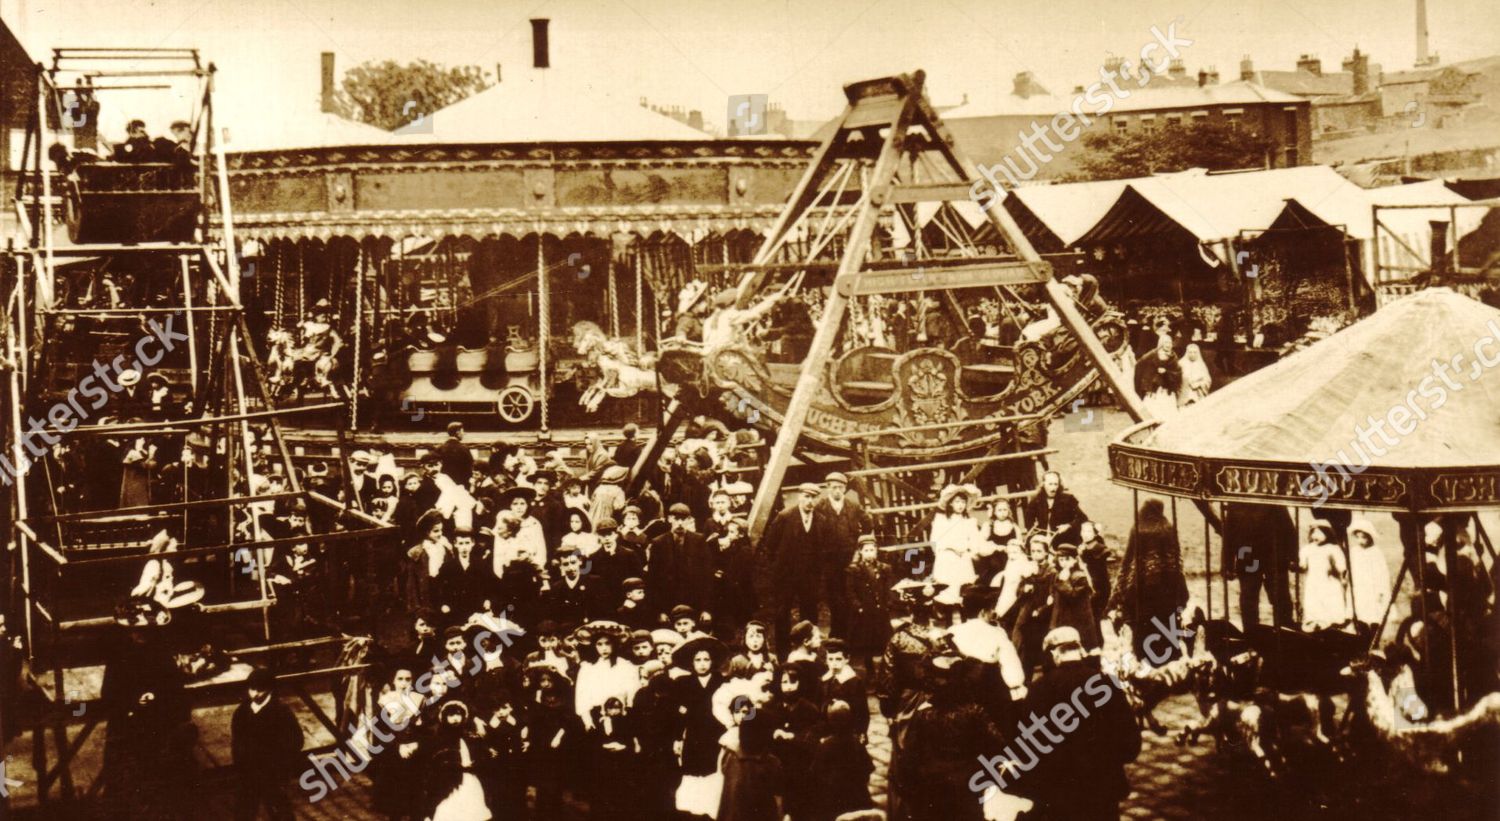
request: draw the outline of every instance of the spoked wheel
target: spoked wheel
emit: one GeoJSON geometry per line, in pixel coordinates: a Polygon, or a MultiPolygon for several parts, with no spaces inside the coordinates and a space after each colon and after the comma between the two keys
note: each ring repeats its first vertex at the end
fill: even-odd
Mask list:
{"type": "Polygon", "coordinates": [[[535,401],[530,391],[523,387],[516,385],[511,385],[502,390],[497,400],[497,412],[507,423],[518,424],[525,421],[532,415],[535,405],[535,401]]]}

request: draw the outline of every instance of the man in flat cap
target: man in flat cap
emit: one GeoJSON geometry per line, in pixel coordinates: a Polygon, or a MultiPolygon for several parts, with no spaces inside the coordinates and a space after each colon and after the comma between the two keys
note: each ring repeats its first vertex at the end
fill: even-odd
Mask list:
{"type": "Polygon", "coordinates": [[[847,495],[849,480],[844,473],[835,471],[828,474],[825,480],[825,493],[818,503],[817,508],[829,525],[829,540],[825,543],[823,577],[825,589],[824,595],[829,605],[831,617],[830,631],[833,635],[847,636],[850,610],[847,593],[846,570],[857,554],[859,536],[873,531],[873,519],[857,501],[847,495]]]}
{"type": "Polygon", "coordinates": [[[648,599],[660,603],[678,602],[690,605],[701,612],[706,609],[711,595],[713,576],[713,561],[705,538],[695,531],[693,514],[686,504],[679,502],[671,505],[668,511],[669,531],[651,542],[648,547],[648,599]]]}
{"type": "Polygon", "coordinates": [[[447,438],[437,449],[441,472],[449,476],[459,485],[466,485],[472,477],[474,466],[474,458],[468,447],[463,444],[464,430],[462,422],[452,421],[447,424],[447,438]]]}
{"type": "Polygon", "coordinates": [[[763,538],[761,555],[771,568],[771,599],[776,605],[775,625],[778,645],[785,649],[789,638],[792,608],[797,608],[800,619],[816,623],[818,619],[818,606],[823,587],[823,573],[826,560],[821,546],[831,541],[831,526],[817,505],[822,490],[817,484],[809,482],[793,488],[795,499],[771,520],[763,538]]]}
{"type": "Polygon", "coordinates": [[[290,800],[285,790],[288,781],[307,760],[302,755],[303,732],[293,713],[275,697],[275,676],[268,670],[258,668],[252,671],[247,681],[247,697],[235,711],[231,720],[231,747],[238,783],[235,790],[235,819],[254,819],[263,803],[271,819],[291,819],[293,815],[290,800]]]}

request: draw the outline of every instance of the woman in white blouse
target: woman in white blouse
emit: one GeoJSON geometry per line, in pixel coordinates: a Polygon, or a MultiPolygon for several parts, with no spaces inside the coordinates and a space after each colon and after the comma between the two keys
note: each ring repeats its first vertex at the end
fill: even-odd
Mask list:
{"type": "Polygon", "coordinates": [[[978,579],[974,567],[974,561],[984,537],[978,522],[969,513],[969,509],[980,494],[978,489],[971,485],[949,485],[942,490],[938,499],[938,510],[934,517],[929,539],[934,556],[933,579],[948,586],[937,595],[936,602],[943,605],[956,606],[961,602],[960,590],[963,585],[974,583],[978,579]]]}

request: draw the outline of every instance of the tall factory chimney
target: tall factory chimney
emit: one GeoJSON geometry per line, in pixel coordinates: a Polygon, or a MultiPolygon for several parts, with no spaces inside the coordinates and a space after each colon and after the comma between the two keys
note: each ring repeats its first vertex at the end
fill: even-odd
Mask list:
{"type": "Polygon", "coordinates": [[[1426,0],[1416,0],[1416,56],[1415,67],[1422,67],[1437,64],[1437,57],[1429,52],[1429,34],[1427,16],[1426,0]]]}
{"type": "Polygon", "coordinates": [[[535,68],[548,68],[550,64],[549,55],[549,34],[548,30],[549,20],[544,18],[535,18],[530,20],[532,28],[533,52],[533,64],[535,68]]]}
{"type": "Polygon", "coordinates": [[[331,52],[321,52],[321,110],[326,113],[334,113],[336,109],[335,102],[335,54],[331,52]]]}

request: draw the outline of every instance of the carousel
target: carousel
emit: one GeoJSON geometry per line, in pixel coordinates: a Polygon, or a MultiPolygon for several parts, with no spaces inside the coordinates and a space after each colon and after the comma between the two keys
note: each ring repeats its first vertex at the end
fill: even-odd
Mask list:
{"type": "Polygon", "coordinates": [[[694,280],[724,281],[703,268],[748,261],[807,160],[812,144],[773,136],[721,139],[642,105],[606,96],[582,74],[543,54],[531,68],[507,70],[502,81],[395,133],[340,127],[288,138],[237,139],[227,146],[229,179],[246,277],[244,297],[280,399],[293,404],[346,397],[360,426],[466,412],[498,429],[540,430],[658,422],[653,358],[663,326],[671,323],[681,288],[694,280]]]}
{"type": "MultiPolygon", "coordinates": [[[[1469,787],[1493,777],[1492,746],[1500,716],[1496,680],[1496,552],[1484,522],[1500,505],[1500,381],[1487,372],[1500,362],[1500,311],[1444,288],[1430,288],[1388,305],[1373,315],[1163,419],[1143,421],[1126,430],[1108,447],[1111,477],[1122,486],[1167,496],[1216,509],[1226,525],[1221,537],[1221,609],[1215,610],[1211,510],[1204,520],[1201,597],[1188,606],[1206,616],[1206,643],[1177,684],[1196,689],[1205,712],[1202,730],[1231,743],[1249,733],[1250,749],[1272,775],[1286,772],[1276,742],[1293,702],[1316,710],[1317,743],[1346,759],[1351,738],[1371,742],[1366,749],[1424,774],[1452,774],[1469,787]],[[1290,567],[1297,611],[1263,626],[1253,618],[1230,622],[1229,571],[1245,582],[1242,541],[1259,541],[1268,528],[1233,529],[1233,522],[1268,521],[1283,516],[1303,545],[1294,556],[1266,554],[1272,567],[1247,569],[1274,575],[1290,567]],[[1349,595],[1350,618],[1343,624],[1321,625],[1304,595],[1315,579],[1308,573],[1313,529],[1330,536],[1329,568],[1352,592],[1362,583],[1352,551],[1381,549],[1353,543],[1353,533],[1400,547],[1385,552],[1380,570],[1400,566],[1386,578],[1366,577],[1390,585],[1377,612],[1361,612],[1358,592],[1349,595]],[[1331,722],[1335,704],[1347,703],[1342,721],[1331,722]]],[[[1148,671],[1141,680],[1163,678],[1148,671]]]]}

